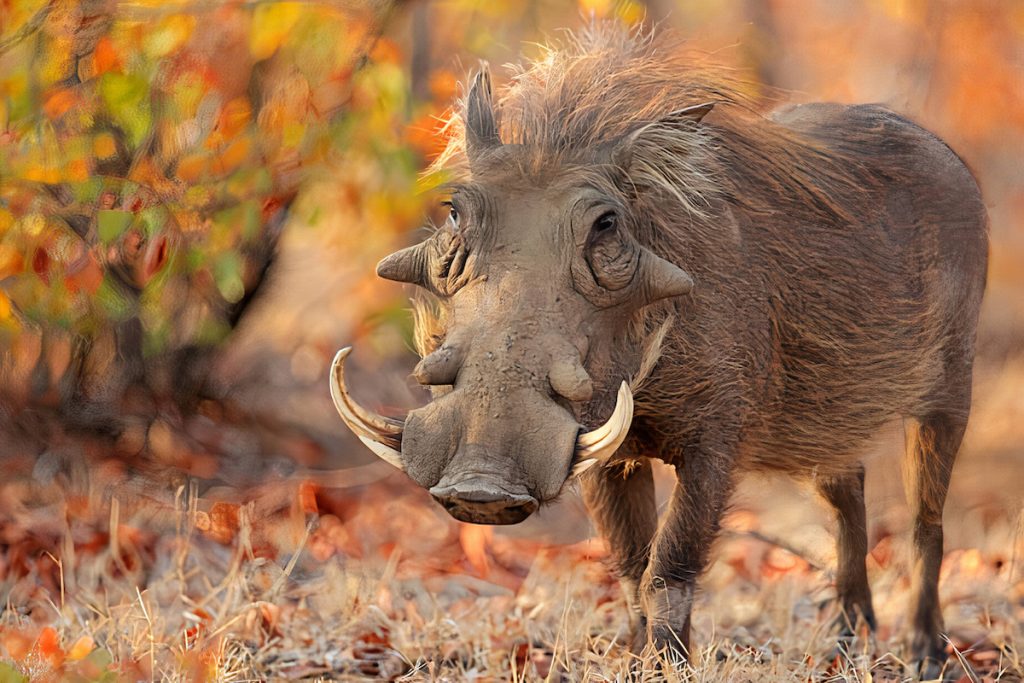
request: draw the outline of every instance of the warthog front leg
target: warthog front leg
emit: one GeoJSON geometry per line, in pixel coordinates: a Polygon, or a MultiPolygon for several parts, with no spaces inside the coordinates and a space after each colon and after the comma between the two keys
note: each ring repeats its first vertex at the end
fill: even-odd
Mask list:
{"type": "Polygon", "coordinates": [[[651,544],[658,522],[652,467],[650,461],[645,458],[612,463],[606,467],[596,467],[582,477],[582,489],[584,500],[599,531],[609,544],[615,570],[619,577],[629,608],[634,650],[641,650],[647,639],[646,624],[639,600],[638,589],[649,560],[651,544]]]}
{"type": "Polygon", "coordinates": [[[669,508],[654,542],[651,559],[641,581],[640,597],[647,624],[649,642],[659,649],[667,648],[672,659],[684,659],[689,655],[690,639],[690,618],[697,578],[705,568],[712,543],[720,528],[720,520],[733,489],[732,458],[710,449],[687,451],[683,464],[676,466],[677,480],[669,508]]]}

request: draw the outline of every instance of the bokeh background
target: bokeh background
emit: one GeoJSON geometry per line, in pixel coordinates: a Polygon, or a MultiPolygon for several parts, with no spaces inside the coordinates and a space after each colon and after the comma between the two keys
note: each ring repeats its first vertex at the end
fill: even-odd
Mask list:
{"type": "MultiPolygon", "coordinates": [[[[336,349],[353,344],[351,386],[364,403],[397,415],[427,399],[406,377],[414,364],[407,290],[374,276],[376,260],[423,235],[417,230],[435,211],[441,176],[423,172],[445,143],[440,125],[479,59],[493,64],[498,87],[508,75],[500,66],[596,18],[672,31],[744,80],[750,96],[765,105],[822,100],[883,103],[937,133],[966,161],[980,182],[991,219],[991,266],[978,346],[975,407],[947,511],[949,546],[1012,554],[1020,534],[1024,458],[1024,4],[1013,0],[579,0],[446,0],[310,2],[171,0],[1,0],[0,5],[0,549],[0,582],[10,591],[47,573],[38,558],[56,547],[84,548],[89,535],[72,520],[149,511],[136,529],[171,529],[182,504],[194,507],[200,532],[229,545],[248,516],[250,522],[283,510],[347,521],[362,501],[427,510],[426,496],[372,457],[341,425],[327,395],[326,371],[336,349]]],[[[757,525],[809,553],[829,552],[828,532],[809,495],[786,482],[744,486],[737,507],[757,513],[757,525]]],[[[902,434],[883,434],[868,463],[873,545],[907,525],[897,471],[902,434]]],[[[588,537],[590,527],[572,494],[562,505],[505,534],[567,544],[588,537]]],[[[266,554],[295,543],[296,533],[265,533],[266,554]]],[[[322,559],[345,554],[347,545],[320,534],[322,559]]],[[[477,532],[453,531],[471,557],[477,532]]],[[[394,530],[379,535],[394,544],[394,530]]]]}

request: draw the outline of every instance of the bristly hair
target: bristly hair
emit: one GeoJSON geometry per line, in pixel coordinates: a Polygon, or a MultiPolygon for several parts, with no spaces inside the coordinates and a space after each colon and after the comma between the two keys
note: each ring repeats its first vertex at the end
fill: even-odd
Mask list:
{"type": "MultiPolygon", "coordinates": [[[[632,185],[656,187],[677,200],[688,212],[702,214],[719,186],[704,158],[711,139],[698,127],[687,128],[662,124],[666,116],[686,106],[704,103],[739,105],[748,110],[752,106],[740,89],[739,82],[723,69],[706,66],[669,39],[607,23],[597,23],[578,33],[568,33],[563,41],[541,47],[541,57],[510,67],[513,76],[496,101],[495,112],[502,143],[519,146],[525,153],[516,157],[524,173],[533,175],[574,162],[592,163],[594,150],[606,151],[629,135],[644,127],[644,135],[635,140],[635,153],[628,180],[632,185]]],[[[432,170],[444,169],[457,177],[469,174],[465,127],[467,103],[463,102],[444,127],[450,143],[432,166],[432,170]]]]}
{"type": "MultiPolygon", "coordinates": [[[[448,121],[449,145],[433,166],[460,182],[465,176],[515,182],[517,172],[532,186],[560,177],[593,187],[628,208],[630,235],[651,252],[685,266],[697,284],[691,294],[637,309],[621,335],[621,352],[609,362],[633,380],[637,415],[657,416],[686,404],[685,423],[697,433],[702,420],[749,414],[762,451],[746,455],[766,467],[828,467],[849,475],[853,455],[893,415],[955,414],[966,407],[942,387],[952,348],[961,367],[969,368],[978,305],[984,288],[983,208],[975,183],[959,159],[935,137],[882,106],[817,103],[766,112],[749,100],[738,78],[682,51],[664,37],[600,23],[544,49],[539,58],[514,67],[512,78],[491,102],[489,73],[479,73],[462,109],[448,121]],[[947,240],[955,239],[976,263],[958,266],[947,240]],[[966,282],[951,289],[942,278],[944,267],[966,282]]],[[[418,347],[427,354],[444,334],[444,301],[433,309],[426,294],[417,305],[418,347]]],[[[679,444],[679,415],[646,421],[645,429],[663,444],[679,444]]]]}
{"type": "MultiPolygon", "coordinates": [[[[524,175],[538,176],[549,170],[570,166],[591,166],[630,134],[632,155],[625,183],[677,201],[684,213],[697,218],[707,215],[712,199],[723,195],[756,212],[776,209],[779,194],[801,199],[796,204],[848,220],[827,188],[846,189],[858,187],[864,180],[856,164],[764,117],[734,73],[691,51],[687,51],[669,37],[600,22],[542,48],[541,57],[510,67],[512,79],[500,92],[493,112],[501,143],[519,147],[515,159],[524,175]],[[715,104],[713,126],[682,126],[674,124],[670,115],[684,108],[705,103],[715,104]],[[752,192],[748,179],[756,175],[763,192],[752,192]]],[[[467,102],[463,102],[444,127],[450,142],[431,168],[444,170],[457,179],[470,174],[466,140],[467,102]]]]}
{"type": "MultiPolygon", "coordinates": [[[[848,199],[877,182],[859,161],[769,119],[744,91],[743,80],[705,57],[684,49],[669,37],[602,22],[542,48],[540,57],[512,67],[512,79],[500,90],[492,111],[482,112],[479,98],[472,103],[476,117],[488,125],[475,136],[500,139],[500,145],[466,150],[470,103],[465,100],[445,125],[449,143],[432,167],[457,181],[470,177],[472,167],[494,155],[523,175],[538,178],[567,169],[614,194],[621,189],[631,195],[638,214],[646,218],[635,226],[638,241],[667,258],[680,252],[681,223],[689,234],[707,243],[720,241],[733,223],[717,219],[723,202],[741,207],[749,215],[776,215],[782,204],[795,221],[856,224],[847,213],[848,199]],[[715,104],[707,122],[693,126],[673,114],[708,102],[715,104]],[[621,163],[614,151],[628,140],[628,162],[621,163]],[[515,154],[503,154],[502,147],[515,146],[515,154]]],[[[638,313],[630,336],[641,340],[656,334],[671,307],[658,305],[638,313]]],[[[430,305],[416,302],[418,323],[432,320],[430,305]]],[[[429,351],[433,332],[419,335],[424,351],[429,351]]],[[[485,73],[481,81],[489,94],[490,81],[485,73]]],[[[657,358],[657,343],[648,355],[657,358]]],[[[434,316],[433,327],[444,326],[434,316]]]]}

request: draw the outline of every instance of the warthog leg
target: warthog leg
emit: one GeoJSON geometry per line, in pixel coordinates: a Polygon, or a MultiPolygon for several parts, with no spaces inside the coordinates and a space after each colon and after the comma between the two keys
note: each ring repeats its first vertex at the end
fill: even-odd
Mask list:
{"type": "Polygon", "coordinates": [[[853,636],[859,618],[863,620],[871,630],[877,629],[865,564],[868,547],[864,493],[864,465],[859,465],[857,471],[848,474],[818,478],[815,483],[818,491],[835,510],[838,524],[837,552],[838,566],[836,585],[842,611],[839,622],[841,637],[853,636]]]}
{"type": "Polygon", "coordinates": [[[644,458],[637,460],[627,460],[593,468],[581,477],[582,491],[585,502],[599,531],[609,544],[615,570],[619,577],[629,608],[634,650],[642,649],[647,639],[647,629],[638,594],[640,582],[649,560],[651,543],[657,528],[658,520],[653,475],[650,461],[644,458]]]}
{"type": "Polygon", "coordinates": [[[720,528],[720,520],[734,488],[732,458],[727,452],[728,447],[721,444],[701,444],[701,447],[686,450],[682,464],[675,465],[677,480],[668,509],[653,544],[651,558],[641,581],[640,596],[647,622],[648,639],[658,650],[667,649],[671,660],[682,660],[687,657],[690,644],[690,617],[697,578],[706,567],[711,546],[720,528]]]}
{"type": "Polygon", "coordinates": [[[942,514],[954,461],[966,427],[967,410],[950,413],[934,413],[917,420],[916,429],[908,425],[904,480],[907,498],[913,514],[913,544],[912,587],[913,599],[910,640],[911,655],[918,663],[922,679],[936,679],[946,658],[942,633],[944,628],[938,593],[938,581],[943,552],[942,514]]]}

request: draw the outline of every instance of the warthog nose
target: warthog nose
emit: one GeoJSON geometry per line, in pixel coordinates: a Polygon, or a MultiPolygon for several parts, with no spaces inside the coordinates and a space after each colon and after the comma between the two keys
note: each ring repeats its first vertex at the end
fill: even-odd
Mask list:
{"type": "Polygon", "coordinates": [[[478,524],[505,525],[518,523],[524,520],[538,508],[538,501],[532,495],[508,492],[490,482],[479,480],[470,480],[447,486],[438,485],[430,489],[431,495],[455,518],[461,521],[478,524]]]}

